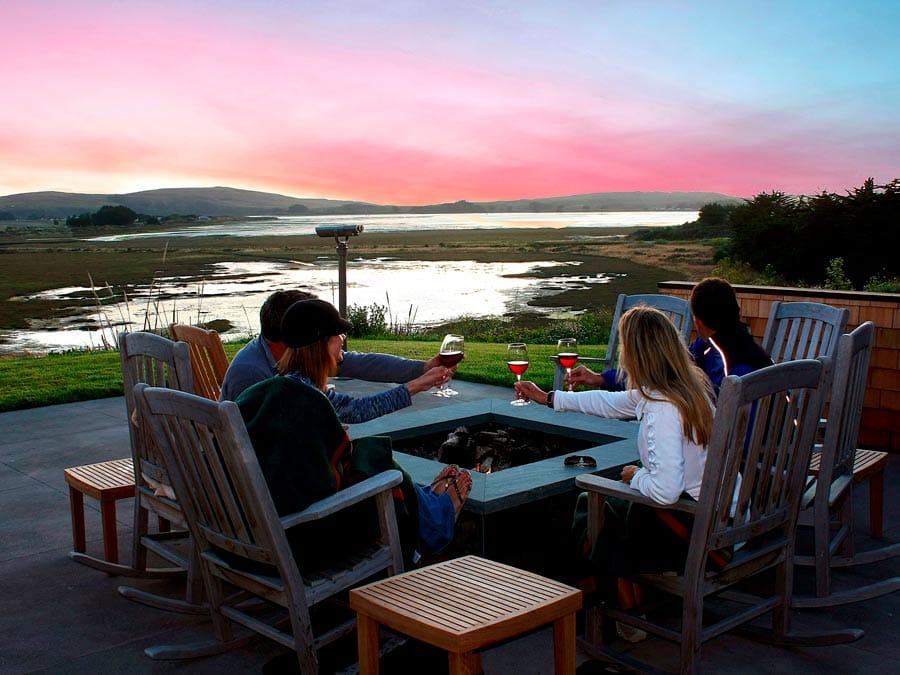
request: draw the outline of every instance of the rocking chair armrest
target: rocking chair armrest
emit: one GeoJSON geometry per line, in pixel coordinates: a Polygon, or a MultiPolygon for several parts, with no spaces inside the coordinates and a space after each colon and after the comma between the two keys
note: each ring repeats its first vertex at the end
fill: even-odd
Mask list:
{"type": "Polygon", "coordinates": [[[681,498],[673,504],[663,505],[620,481],[589,474],[585,474],[576,477],[576,486],[581,489],[607,496],[615,497],[659,509],[670,509],[695,514],[699,504],[691,499],[681,498]]]}
{"type": "Polygon", "coordinates": [[[395,469],[391,469],[380,473],[314,503],[302,511],[280,517],[281,525],[286,529],[305,523],[320,520],[336,513],[352,505],[373,497],[383,492],[388,491],[399,485],[403,479],[401,472],[395,469]]]}

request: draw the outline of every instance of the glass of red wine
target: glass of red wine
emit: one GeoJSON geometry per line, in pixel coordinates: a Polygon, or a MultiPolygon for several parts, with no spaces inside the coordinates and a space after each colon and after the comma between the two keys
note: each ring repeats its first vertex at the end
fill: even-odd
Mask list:
{"type": "MultiPolygon", "coordinates": [[[[509,343],[507,349],[507,365],[511,372],[516,375],[517,381],[521,381],[522,376],[527,370],[529,366],[529,358],[526,343],[509,343]]],[[[530,400],[517,398],[509,403],[515,406],[522,406],[530,404],[530,400]]]]}
{"type": "MultiPolygon", "coordinates": [[[[563,338],[558,341],[557,357],[559,364],[565,369],[567,376],[578,361],[578,351],[577,340],[574,338],[563,338]]],[[[570,392],[573,388],[570,384],[568,388],[570,392]]]]}
{"type": "MultiPolygon", "coordinates": [[[[439,354],[439,359],[442,366],[450,368],[458,364],[464,358],[464,336],[453,334],[448,334],[444,337],[439,354]]],[[[459,392],[455,390],[443,383],[437,391],[432,392],[434,396],[447,397],[457,396],[459,392]]]]}

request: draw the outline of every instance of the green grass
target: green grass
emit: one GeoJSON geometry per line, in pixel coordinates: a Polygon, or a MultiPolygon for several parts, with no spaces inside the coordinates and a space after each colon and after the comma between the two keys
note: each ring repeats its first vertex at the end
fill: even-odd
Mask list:
{"type": "MultiPolygon", "coordinates": [[[[119,353],[110,351],[88,351],[39,356],[29,356],[0,359],[0,412],[123,395],[123,385],[119,353]]],[[[514,380],[505,363],[506,343],[490,343],[466,342],[466,359],[461,363],[455,379],[511,387],[514,380]]],[[[377,351],[411,358],[428,359],[438,353],[440,341],[371,340],[355,338],[349,342],[349,348],[358,351],[377,351]]],[[[546,389],[552,385],[553,369],[548,357],[556,352],[555,344],[529,344],[531,366],[525,377],[546,389]]],[[[581,354],[600,357],[606,348],[587,345],[581,347],[581,354]]],[[[225,345],[229,358],[241,347],[241,343],[230,343],[225,345]]]]}

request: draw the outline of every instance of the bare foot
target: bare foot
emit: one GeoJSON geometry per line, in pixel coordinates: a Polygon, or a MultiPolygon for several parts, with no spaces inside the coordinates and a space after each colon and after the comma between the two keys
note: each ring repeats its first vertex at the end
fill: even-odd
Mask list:
{"type": "Polygon", "coordinates": [[[447,490],[447,489],[459,470],[457,465],[452,464],[443,468],[435,477],[431,483],[432,490],[437,494],[441,494],[447,490]]]}
{"type": "Polygon", "coordinates": [[[458,516],[464,504],[470,493],[472,486],[472,478],[470,472],[462,468],[451,481],[450,485],[454,488],[448,491],[454,506],[456,516],[458,516]]]}

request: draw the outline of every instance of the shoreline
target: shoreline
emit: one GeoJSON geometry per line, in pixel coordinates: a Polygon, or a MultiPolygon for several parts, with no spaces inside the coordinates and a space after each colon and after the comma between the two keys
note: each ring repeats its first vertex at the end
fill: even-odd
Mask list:
{"type": "MultiPolygon", "coordinates": [[[[185,276],[184,285],[202,281],[216,262],[311,262],[336,255],[334,240],[310,235],[248,237],[213,236],[148,238],[119,242],[88,242],[80,237],[63,238],[56,228],[42,237],[34,230],[30,236],[0,236],[0,319],[0,330],[28,329],[58,321],[57,317],[73,314],[73,306],[80,306],[86,316],[97,307],[97,296],[109,288],[118,294],[138,287],[148,288],[158,276],[185,276]],[[32,300],[25,303],[17,298],[50,289],[76,287],[89,288],[92,279],[95,290],[73,294],[65,300],[32,300]]],[[[569,306],[588,311],[612,306],[618,293],[655,292],[658,281],[699,279],[713,269],[712,246],[691,242],[650,242],[627,240],[627,235],[641,228],[569,228],[517,228],[366,233],[349,241],[349,256],[367,258],[384,257],[399,260],[470,260],[481,262],[579,261],[578,275],[607,272],[618,276],[613,282],[584,290],[566,290],[539,299],[533,306],[548,308],[569,306]]],[[[552,276],[555,270],[548,268],[536,276],[552,276]]]]}

